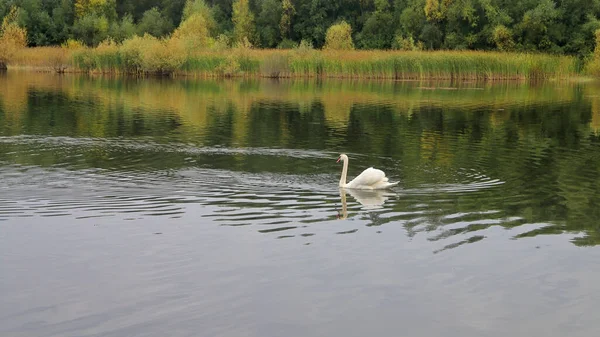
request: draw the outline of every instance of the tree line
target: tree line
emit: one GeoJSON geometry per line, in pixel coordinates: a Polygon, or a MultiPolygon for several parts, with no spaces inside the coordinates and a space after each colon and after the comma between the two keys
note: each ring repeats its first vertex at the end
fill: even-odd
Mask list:
{"type": "Polygon", "coordinates": [[[212,38],[238,42],[243,35],[254,47],[269,48],[291,48],[304,41],[319,49],[325,45],[327,30],[335,24],[347,24],[351,30],[352,46],[359,49],[496,50],[532,52],[536,51],[585,57],[591,55],[594,49],[594,32],[600,28],[600,0],[318,0],[64,0],[5,0],[0,2],[0,18],[7,16],[13,8],[17,8],[17,23],[27,31],[28,46],[60,45],[69,40],[76,40],[92,47],[109,38],[119,42],[136,35],[148,34],[160,38],[173,34],[186,18],[185,9],[206,8],[204,27],[212,38]]]}

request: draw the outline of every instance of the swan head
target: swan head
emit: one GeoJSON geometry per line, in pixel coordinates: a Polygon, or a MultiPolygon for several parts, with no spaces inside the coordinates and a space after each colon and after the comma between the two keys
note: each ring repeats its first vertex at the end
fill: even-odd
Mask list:
{"type": "Polygon", "coordinates": [[[339,158],[337,159],[336,163],[342,161],[347,161],[348,159],[347,155],[345,154],[340,154],[339,158]]]}

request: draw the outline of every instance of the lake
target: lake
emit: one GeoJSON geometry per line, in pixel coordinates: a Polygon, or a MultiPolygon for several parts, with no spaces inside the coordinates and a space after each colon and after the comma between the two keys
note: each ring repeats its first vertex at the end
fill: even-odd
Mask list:
{"type": "Polygon", "coordinates": [[[138,79],[10,72],[0,76],[0,336],[253,336],[594,336],[600,332],[596,314],[600,296],[600,86],[593,82],[494,83],[394,82],[338,80],[250,80],[138,79]],[[341,152],[348,154],[350,179],[372,165],[400,184],[387,191],[339,190],[341,164],[335,162],[341,152]]]}

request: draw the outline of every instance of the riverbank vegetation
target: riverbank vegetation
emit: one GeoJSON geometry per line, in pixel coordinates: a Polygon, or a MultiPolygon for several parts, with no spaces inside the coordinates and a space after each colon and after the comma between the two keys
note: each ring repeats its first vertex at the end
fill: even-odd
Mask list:
{"type": "Polygon", "coordinates": [[[174,40],[159,40],[149,37],[137,37],[122,44],[104,43],[95,48],[67,49],[52,47],[24,49],[15,60],[15,64],[36,69],[63,70],[79,72],[140,75],[150,73],[181,75],[199,77],[260,77],[281,78],[296,77],[394,79],[439,79],[510,80],[562,78],[578,76],[578,61],[574,57],[539,54],[530,54],[466,51],[399,52],[387,51],[366,51],[304,50],[300,48],[292,50],[260,50],[241,47],[221,50],[196,52],[188,54],[174,40]]]}
{"type": "Polygon", "coordinates": [[[118,5],[114,0],[9,0],[0,4],[0,16],[4,17],[0,40],[5,55],[0,55],[0,64],[57,71],[127,74],[157,74],[230,77],[241,76],[424,79],[547,79],[600,74],[600,47],[594,48],[600,40],[600,0],[586,1],[544,1],[480,0],[465,2],[429,0],[392,1],[388,0],[332,1],[310,0],[243,0],[223,1],[185,0],[120,1],[118,5]],[[27,39],[15,38],[16,32],[27,39]],[[25,40],[30,48],[23,49],[25,40]]]}

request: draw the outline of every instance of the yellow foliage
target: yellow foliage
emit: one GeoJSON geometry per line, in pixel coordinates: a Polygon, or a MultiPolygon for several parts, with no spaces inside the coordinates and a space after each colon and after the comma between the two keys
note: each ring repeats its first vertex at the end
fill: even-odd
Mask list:
{"type": "Polygon", "coordinates": [[[426,0],[424,9],[427,20],[437,22],[442,21],[446,16],[448,8],[452,3],[452,0],[426,0]]]}
{"type": "Polygon", "coordinates": [[[588,73],[596,76],[600,76],[600,29],[599,29],[595,31],[595,48],[593,56],[587,65],[587,71],[588,73]]]}
{"type": "Polygon", "coordinates": [[[183,45],[179,39],[160,39],[147,34],[142,37],[135,37],[133,43],[126,45],[129,40],[124,43],[125,50],[129,49],[129,53],[135,53],[140,57],[136,61],[141,63],[141,68],[148,72],[155,73],[172,73],[182,65],[186,58],[183,45]]]}
{"type": "Polygon", "coordinates": [[[180,25],[173,34],[172,39],[177,40],[176,42],[182,45],[189,54],[195,50],[210,47],[215,42],[210,36],[210,21],[202,15],[198,13],[194,13],[184,21],[180,25]]]}
{"type": "Polygon", "coordinates": [[[106,14],[111,8],[109,7],[113,6],[114,1],[102,0],[76,0],[74,6],[76,15],[79,19],[87,14],[95,14],[99,15],[106,14]]]}
{"type": "Polygon", "coordinates": [[[326,35],[326,39],[324,49],[337,50],[353,50],[354,46],[351,34],[352,30],[350,25],[343,20],[341,23],[335,24],[328,28],[326,35]]]}
{"type": "Polygon", "coordinates": [[[193,15],[198,15],[202,16],[205,20],[208,31],[213,34],[216,27],[216,22],[212,15],[212,12],[210,6],[208,6],[204,0],[187,0],[183,11],[182,22],[188,19],[193,15]]]}
{"type": "Polygon", "coordinates": [[[236,42],[242,42],[245,40],[251,41],[249,42],[255,41],[255,37],[254,16],[250,9],[248,0],[236,0],[233,2],[232,9],[233,13],[232,20],[234,24],[234,38],[236,42]]]}
{"type": "Polygon", "coordinates": [[[3,65],[5,66],[19,50],[25,48],[27,43],[27,31],[23,28],[19,27],[16,21],[18,10],[17,8],[13,6],[3,20],[2,24],[0,27],[0,69],[3,65]]]}
{"type": "Polygon", "coordinates": [[[60,45],[62,46],[60,47],[67,49],[71,49],[71,50],[85,47],[85,44],[82,42],[78,40],[73,39],[69,39],[60,45]]]}

